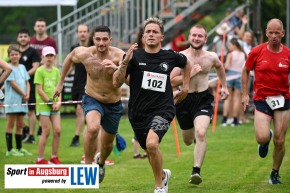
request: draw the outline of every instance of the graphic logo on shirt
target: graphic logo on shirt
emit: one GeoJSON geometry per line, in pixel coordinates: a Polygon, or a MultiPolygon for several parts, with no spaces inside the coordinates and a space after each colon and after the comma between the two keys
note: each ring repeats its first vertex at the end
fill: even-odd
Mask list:
{"type": "Polygon", "coordinates": [[[160,64],[160,66],[163,71],[167,71],[169,67],[169,65],[165,62],[164,62],[160,64]]]}
{"type": "Polygon", "coordinates": [[[290,66],[286,65],[285,65],[280,62],[278,66],[282,68],[288,68],[290,66]]]}
{"type": "Polygon", "coordinates": [[[28,57],[25,55],[22,57],[23,61],[27,61],[28,57]]]}
{"type": "Polygon", "coordinates": [[[146,63],[141,63],[140,61],[139,66],[146,66],[146,63]]]}

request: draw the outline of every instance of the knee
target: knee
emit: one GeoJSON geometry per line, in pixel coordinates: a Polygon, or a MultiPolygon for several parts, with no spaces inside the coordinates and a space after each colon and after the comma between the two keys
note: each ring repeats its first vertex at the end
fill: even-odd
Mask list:
{"type": "Polygon", "coordinates": [[[256,136],[256,140],[258,144],[265,144],[269,142],[269,136],[260,134],[257,134],[256,136]]]}
{"type": "Polygon", "coordinates": [[[154,153],[155,151],[156,153],[157,148],[158,150],[159,144],[158,143],[153,141],[150,141],[146,143],[147,152],[150,154],[154,153]]]}
{"type": "Polygon", "coordinates": [[[60,128],[56,128],[55,130],[54,128],[54,135],[58,137],[60,137],[61,133],[61,129],[60,128]]]}
{"type": "Polygon", "coordinates": [[[203,130],[196,130],[196,136],[195,137],[200,141],[205,141],[206,137],[206,130],[205,129],[203,130]]]}
{"type": "Polygon", "coordinates": [[[93,137],[97,137],[98,133],[100,130],[100,125],[95,125],[91,126],[87,126],[87,129],[86,129],[89,136],[93,137]]]}
{"type": "Polygon", "coordinates": [[[276,148],[280,148],[284,147],[285,141],[283,138],[274,138],[273,143],[274,141],[274,145],[276,148]]]}

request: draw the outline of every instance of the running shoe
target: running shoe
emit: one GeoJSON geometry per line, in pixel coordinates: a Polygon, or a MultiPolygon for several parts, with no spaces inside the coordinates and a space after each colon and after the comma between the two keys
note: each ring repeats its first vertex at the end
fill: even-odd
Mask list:
{"type": "Polygon", "coordinates": [[[278,172],[276,171],[272,171],[270,176],[269,183],[270,184],[274,185],[277,184],[282,184],[281,180],[280,182],[280,177],[278,172]]]}
{"type": "Polygon", "coordinates": [[[154,193],[166,193],[165,189],[161,188],[156,188],[154,191],[154,193]]]}
{"type": "Polygon", "coordinates": [[[259,144],[258,147],[258,151],[259,155],[261,158],[265,158],[267,155],[269,151],[269,146],[273,133],[272,129],[270,129],[270,138],[269,142],[263,145],[259,144]]]}
{"type": "Polygon", "coordinates": [[[80,146],[79,140],[75,137],[72,139],[71,145],[70,143],[70,147],[76,147],[80,146]]]}
{"type": "Polygon", "coordinates": [[[202,178],[201,178],[200,174],[196,173],[191,175],[189,183],[193,184],[198,185],[202,182],[202,178]]]}
{"type": "Polygon", "coordinates": [[[162,181],[163,190],[164,188],[165,190],[165,192],[168,193],[168,185],[171,175],[171,171],[168,169],[164,169],[163,172],[165,173],[165,177],[162,181]]]}

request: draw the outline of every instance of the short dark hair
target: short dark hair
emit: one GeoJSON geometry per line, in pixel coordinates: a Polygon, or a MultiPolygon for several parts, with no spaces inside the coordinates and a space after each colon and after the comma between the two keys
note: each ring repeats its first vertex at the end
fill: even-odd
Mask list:
{"type": "Polygon", "coordinates": [[[109,27],[107,26],[98,26],[93,30],[93,34],[96,32],[106,32],[110,35],[108,36],[111,36],[111,31],[109,27]]]}
{"type": "Polygon", "coordinates": [[[46,22],[44,19],[45,18],[38,18],[35,22],[39,21],[43,22],[41,21],[46,22]]]}
{"type": "Polygon", "coordinates": [[[26,35],[30,36],[30,33],[28,29],[24,28],[20,29],[17,33],[17,35],[22,34],[28,34],[26,35]]]}

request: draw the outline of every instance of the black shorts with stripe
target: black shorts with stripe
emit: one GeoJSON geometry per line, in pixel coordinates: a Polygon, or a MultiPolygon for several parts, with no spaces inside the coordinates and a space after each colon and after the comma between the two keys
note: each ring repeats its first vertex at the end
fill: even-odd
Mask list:
{"type": "Polygon", "coordinates": [[[190,129],[194,127],[193,122],[196,117],[202,115],[206,115],[210,117],[212,117],[213,111],[213,106],[212,104],[214,100],[213,96],[208,89],[207,90],[200,92],[188,93],[187,97],[180,103],[176,105],[176,116],[181,129],[186,130],[190,129]]]}

